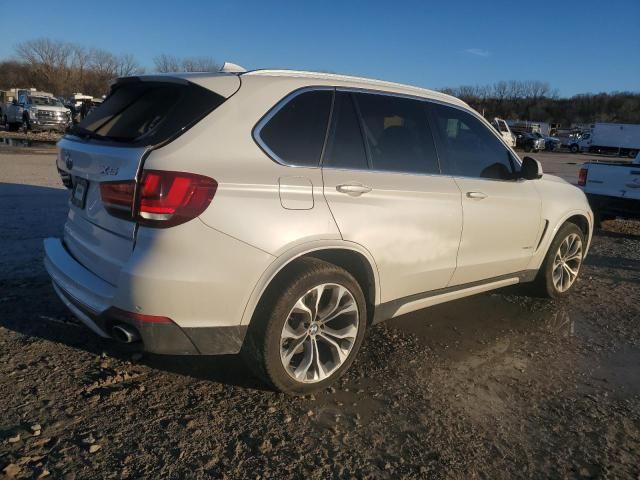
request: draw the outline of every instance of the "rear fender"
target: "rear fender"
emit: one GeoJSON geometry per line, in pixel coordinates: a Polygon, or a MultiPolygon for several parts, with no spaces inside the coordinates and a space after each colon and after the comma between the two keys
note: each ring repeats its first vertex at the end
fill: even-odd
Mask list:
{"type": "Polygon", "coordinates": [[[248,325],[261,298],[267,288],[278,273],[294,260],[310,253],[331,249],[341,249],[354,251],[364,256],[370,264],[375,280],[375,296],[374,305],[380,305],[380,282],[379,273],[375,261],[369,251],[360,245],[352,242],[333,240],[319,240],[317,241],[309,242],[299,245],[288,250],[276,258],[264,272],[255,286],[243,314],[241,325],[248,325]]]}

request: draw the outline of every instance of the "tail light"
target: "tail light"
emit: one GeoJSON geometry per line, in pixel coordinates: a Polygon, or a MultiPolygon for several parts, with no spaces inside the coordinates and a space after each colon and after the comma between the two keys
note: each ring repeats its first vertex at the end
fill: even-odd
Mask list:
{"type": "Polygon", "coordinates": [[[579,172],[578,179],[578,186],[586,186],[588,173],[588,169],[586,168],[581,168],[579,172]]]}
{"type": "Polygon", "coordinates": [[[135,185],[135,180],[121,182],[104,182],[100,184],[100,189],[102,202],[105,208],[111,215],[123,218],[131,219],[134,201],[135,185]]]}
{"type": "Polygon", "coordinates": [[[217,189],[217,182],[209,177],[189,173],[166,171],[144,170],[135,195],[135,181],[115,182],[104,182],[100,184],[102,200],[106,210],[112,215],[133,219],[146,226],[162,228],[178,225],[186,222],[200,215],[208,206],[212,200],[217,189]]]}

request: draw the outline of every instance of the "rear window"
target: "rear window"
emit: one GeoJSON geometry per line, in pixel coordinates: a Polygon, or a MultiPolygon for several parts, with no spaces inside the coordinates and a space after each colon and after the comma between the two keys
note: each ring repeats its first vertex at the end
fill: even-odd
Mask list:
{"type": "Polygon", "coordinates": [[[116,84],[107,98],[73,129],[71,133],[81,136],[142,146],[155,145],[163,142],[180,133],[201,119],[221,104],[225,98],[205,88],[190,83],[184,84],[136,81],[116,84]]]}

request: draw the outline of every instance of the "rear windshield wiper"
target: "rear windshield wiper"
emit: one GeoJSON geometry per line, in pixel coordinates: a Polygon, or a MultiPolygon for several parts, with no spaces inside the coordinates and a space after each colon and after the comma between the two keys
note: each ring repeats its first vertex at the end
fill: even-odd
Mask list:
{"type": "Polygon", "coordinates": [[[71,129],[70,132],[71,133],[78,136],[85,138],[104,139],[105,137],[96,133],[93,131],[76,125],[76,126],[71,129]]]}

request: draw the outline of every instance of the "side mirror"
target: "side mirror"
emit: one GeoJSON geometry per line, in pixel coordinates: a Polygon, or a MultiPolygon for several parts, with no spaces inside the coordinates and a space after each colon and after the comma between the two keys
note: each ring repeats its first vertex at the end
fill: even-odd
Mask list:
{"type": "Polygon", "coordinates": [[[528,180],[533,180],[541,178],[543,175],[543,170],[540,162],[528,156],[523,158],[521,169],[521,178],[528,180]]]}

